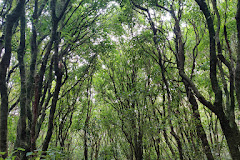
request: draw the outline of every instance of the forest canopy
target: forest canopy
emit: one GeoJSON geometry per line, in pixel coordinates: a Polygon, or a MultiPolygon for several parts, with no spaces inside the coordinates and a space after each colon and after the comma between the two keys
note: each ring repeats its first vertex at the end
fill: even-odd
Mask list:
{"type": "Polygon", "coordinates": [[[240,1],[220,0],[100,0],[0,0],[0,160],[53,159],[74,160],[78,159],[115,160],[168,160],[172,159],[189,160],[225,160],[229,159],[239,160],[240,152],[240,1]]]}

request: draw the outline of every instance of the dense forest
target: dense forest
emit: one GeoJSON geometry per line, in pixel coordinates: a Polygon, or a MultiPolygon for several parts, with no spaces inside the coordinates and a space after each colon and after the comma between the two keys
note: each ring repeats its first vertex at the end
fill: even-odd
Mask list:
{"type": "Polygon", "coordinates": [[[127,0],[0,0],[0,159],[13,160],[42,159],[83,160],[178,160],[240,160],[240,0],[127,0]]]}

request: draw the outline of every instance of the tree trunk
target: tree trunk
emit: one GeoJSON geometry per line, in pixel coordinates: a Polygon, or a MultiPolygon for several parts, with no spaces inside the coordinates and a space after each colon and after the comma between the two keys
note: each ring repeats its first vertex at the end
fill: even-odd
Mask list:
{"type": "Polygon", "coordinates": [[[221,111],[218,115],[217,113],[218,118],[219,118],[222,130],[226,138],[230,153],[233,160],[239,160],[240,154],[240,135],[238,127],[235,123],[231,125],[230,126],[230,122],[225,115],[223,111],[221,111]]]}
{"type": "Polygon", "coordinates": [[[43,151],[47,151],[51,138],[53,131],[54,127],[53,123],[54,119],[54,116],[56,109],[58,98],[58,97],[62,83],[62,74],[58,74],[60,75],[57,75],[57,80],[55,89],[52,101],[52,105],[51,106],[49,118],[48,125],[48,129],[47,134],[44,140],[42,149],[43,151]]]}
{"type": "Polygon", "coordinates": [[[1,98],[0,115],[0,152],[6,152],[6,154],[2,156],[2,158],[6,158],[7,156],[7,128],[8,110],[8,96],[6,82],[4,73],[2,73],[3,68],[0,66],[0,84],[1,98]]]}
{"type": "Polygon", "coordinates": [[[235,73],[235,84],[237,99],[239,108],[240,110],[240,0],[238,0],[237,11],[236,16],[237,32],[237,37],[238,41],[237,46],[237,61],[235,73]]]}
{"type": "Polygon", "coordinates": [[[136,160],[142,160],[143,158],[143,153],[142,138],[142,134],[140,128],[139,131],[138,135],[135,135],[135,156],[136,160]]]}
{"type": "Polygon", "coordinates": [[[6,152],[2,157],[2,158],[6,158],[7,156],[7,135],[8,130],[7,126],[8,112],[8,96],[6,80],[6,76],[7,70],[9,66],[11,57],[12,47],[11,40],[12,42],[12,32],[13,26],[17,21],[21,15],[24,8],[25,0],[20,0],[17,4],[17,5],[11,13],[12,14],[7,15],[6,23],[5,38],[5,53],[2,58],[2,60],[0,63],[0,91],[1,97],[0,116],[0,152],[6,152]]]}
{"type": "MultiPolygon", "coordinates": [[[[196,129],[198,137],[200,138],[202,145],[203,150],[208,160],[214,160],[214,158],[212,154],[210,145],[209,145],[207,137],[204,129],[202,125],[200,115],[198,109],[198,105],[196,100],[191,90],[189,90],[189,86],[185,85],[185,88],[187,93],[188,99],[192,107],[193,115],[196,129]]],[[[186,82],[185,83],[186,85],[186,82]]]]}
{"type": "Polygon", "coordinates": [[[20,19],[21,24],[20,31],[21,35],[20,36],[20,43],[18,51],[18,57],[20,74],[21,82],[20,104],[20,116],[18,121],[17,132],[17,136],[14,148],[24,148],[25,150],[24,152],[20,151],[18,151],[16,152],[16,156],[21,159],[26,159],[25,154],[28,150],[29,152],[29,143],[30,145],[29,138],[29,132],[27,132],[26,119],[26,97],[27,99],[26,90],[26,81],[25,66],[24,62],[25,48],[25,29],[26,25],[25,14],[25,10],[24,8],[23,14],[20,19]]]}
{"type": "Polygon", "coordinates": [[[36,126],[38,115],[38,110],[40,95],[41,95],[40,92],[38,85],[39,85],[39,79],[40,79],[39,75],[36,75],[35,78],[35,85],[34,82],[34,77],[36,70],[36,63],[38,51],[37,38],[37,33],[36,26],[38,22],[38,17],[40,16],[41,10],[39,11],[38,6],[38,0],[35,0],[34,9],[34,11],[32,17],[32,26],[31,45],[31,60],[29,72],[29,75],[27,83],[27,107],[26,105],[28,112],[30,109],[31,104],[30,106],[32,100],[33,94],[34,93],[34,101],[32,104],[32,114],[28,116],[30,120],[31,117],[31,129],[30,133],[31,141],[31,151],[33,152],[36,148],[36,140],[37,136],[36,131],[36,126]],[[34,91],[33,90],[33,85],[34,87],[34,91]]]}
{"type": "MultiPolygon", "coordinates": [[[[58,52],[58,48],[59,40],[60,36],[59,38],[57,34],[58,33],[53,34],[53,39],[55,39],[55,41],[54,48],[55,52],[53,56],[54,66],[55,74],[57,78],[56,81],[56,85],[55,90],[53,96],[52,103],[50,111],[48,126],[48,129],[47,134],[43,143],[42,151],[47,151],[49,143],[51,139],[52,133],[54,128],[53,124],[54,116],[56,109],[58,98],[59,93],[62,85],[62,77],[63,75],[61,66],[59,65],[60,63],[58,52]]],[[[56,30],[54,31],[56,32],[56,30]]]]}
{"type": "Polygon", "coordinates": [[[87,160],[88,160],[88,147],[87,143],[88,135],[87,136],[88,132],[89,131],[87,131],[89,126],[89,122],[90,116],[89,118],[87,113],[87,117],[85,121],[84,130],[84,159],[87,160]]]}
{"type": "MultiPolygon", "coordinates": [[[[210,12],[206,3],[204,0],[196,0],[200,8],[204,15],[207,22],[209,34],[210,44],[210,76],[212,88],[214,93],[215,93],[214,112],[216,114],[220,121],[221,127],[226,138],[232,159],[236,160],[239,159],[240,155],[240,149],[239,151],[240,145],[240,135],[239,130],[235,122],[235,121],[230,124],[229,120],[223,111],[222,100],[222,92],[218,84],[216,68],[217,62],[216,52],[215,33],[213,21],[210,12]]],[[[237,85],[238,83],[236,78],[236,87],[240,87],[237,85]]],[[[237,18],[238,19],[239,12],[238,10],[237,18]]],[[[240,29],[239,25],[237,29],[240,29]]],[[[238,8],[239,10],[239,6],[238,4],[238,8]]],[[[236,76],[237,78],[237,73],[236,76]]]]}

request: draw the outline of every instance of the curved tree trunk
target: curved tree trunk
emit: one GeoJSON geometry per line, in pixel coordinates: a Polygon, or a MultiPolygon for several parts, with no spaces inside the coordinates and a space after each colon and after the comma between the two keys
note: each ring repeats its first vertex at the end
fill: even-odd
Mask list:
{"type": "MultiPolygon", "coordinates": [[[[214,113],[216,114],[220,121],[221,127],[226,138],[229,149],[232,159],[236,160],[239,159],[240,155],[240,135],[239,130],[235,122],[235,121],[230,123],[229,118],[230,117],[227,117],[223,111],[222,100],[222,92],[219,86],[217,78],[217,73],[216,69],[218,60],[216,54],[215,31],[213,21],[210,12],[206,3],[204,0],[196,0],[200,8],[204,15],[207,22],[209,34],[210,44],[210,77],[213,91],[215,94],[214,113]]],[[[237,74],[236,72],[236,88],[240,86],[237,85],[238,83],[237,74]]],[[[239,10],[239,5],[238,8],[239,10]]],[[[238,13],[237,16],[238,18],[238,13]]],[[[239,26],[238,29],[240,28],[239,26]]]]}

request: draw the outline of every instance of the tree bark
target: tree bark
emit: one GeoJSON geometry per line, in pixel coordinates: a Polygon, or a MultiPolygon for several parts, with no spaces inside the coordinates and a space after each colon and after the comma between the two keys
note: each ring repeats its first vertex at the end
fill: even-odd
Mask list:
{"type": "Polygon", "coordinates": [[[43,151],[47,151],[51,138],[53,132],[54,126],[53,124],[54,116],[56,109],[58,98],[59,93],[62,85],[62,75],[63,77],[62,69],[59,65],[61,60],[59,57],[58,53],[60,40],[60,35],[58,35],[57,31],[59,19],[57,18],[55,8],[56,10],[56,0],[52,0],[51,2],[51,6],[52,24],[52,39],[54,43],[54,53],[53,58],[55,74],[57,78],[56,81],[56,85],[55,90],[54,92],[51,106],[50,111],[48,125],[48,129],[47,134],[44,140],[42,149],[43,151]]]}
{"type": "Polygon", "coordinates": [[[214,160],[214,158],[212,154],[210,145],[209,145],[207,137],[204,129],[202,125],[200,115],[198,109],[198,105],[196,100],[192,92],[189,88],[189,85],[188,87],[185,81],[185,88],[187,93],[188,99],[192,107],[193,115],[196,129],[198,137],[200,138],[202,145],[203,150],[208,160],[214,160]]]}
{"type": "Polygon", "coordinates": [[[240,0],[238,0],[237,11],[236,16],[237,32],[237,41],[238,39],[237,46],[237,61],[235,73],[235,84],[237,99],[239,108],[240,110],[240,0]]]}
{"type": "MultiPolygon", "coordinates": [[[[57,70],[55,70],[56,74],[57,77],[55,90],[53,96],[50,112],[48,124],[48,129],[47,134],[44,140],[42,149],[43,151],[47,151],[51,137],[53,132],[54,126],[53,127],[54,116],[56,109],[58,98],[58,94],[59,96],[60,89],[62,85],[62,73],[61,73],[57,70]]],[[[58,63],[58,60],[57,61],[58,63]]]]}
{"type": "Polygon", "coordinates": [[[6,74],[10,63],[12,48],[12,32],[13,26],[17,21],[21,15],[24,8],[25,0],[20,0],[17,4],[17,5],[11,13],[12,14],[7,15],[6,23],[5,38],[5,53],[2,57],[2,61],[0,63],[0,91],[1,97],[0,116],[0,152],[6,152],[2,157],[2,158],[6,158],[7,156],[7,135],[8,130],[7,126],[8,112],[8,96],[6,80],[6,74]]]}
{"type": "Polygon", "coordinates": [[[88,160],[88,147],[87,143],[88,135],[87,136],[88,132],[88,130],[87,132],[89,125],[88,127],[89,123],[88,125],[89,121],[89,118],[87,114],[87,117],[85,121],[84,130],[84,159],[87,160],[88,160]]]}
{"type": "Polygon", "coordinates": [[[29,133],[27,132],[26,119],[27,116],[25,115],[27,114],[26,109],[26,97],[27,99],[26,90],[26,82],[25,65],[24,61],[25,49],[25,29],[26,25],[25,12],[25,8],[22,15],[20,18],[21,25],[20,30],[20,43],[18,51],[18,56],[20,75],[21,83],[20,102],[20,116],[18,121],[17,132],[17,136],[16,141],[14,145],[15,148],[24,148],[25,150],[24,152],[20,151],[17,151],[16,154],[17,158],[23,159],[27,158],[25,157],[25,153],[29,150],[29,133]]]}
{"type": "Polygon", "coordinates": [[[57,78],[56,81],[56,85],[55,90],[53,96],[50,112],[48,125],[48,129],[47,134],[43,143],[42,151],[47,151],[49,143],[51,139],[52,133],[54,128],[53,124],[54,116],[56,109],[58,98],[59,93],[62,85],[62,78],[63,74],[61,70],[61,68],[59,68],[59,64],[58,49],[58,38],[56,38],[55,45],[55,52],[53,56],[54,60],[54,62],[55,74],[57,78]]]}

